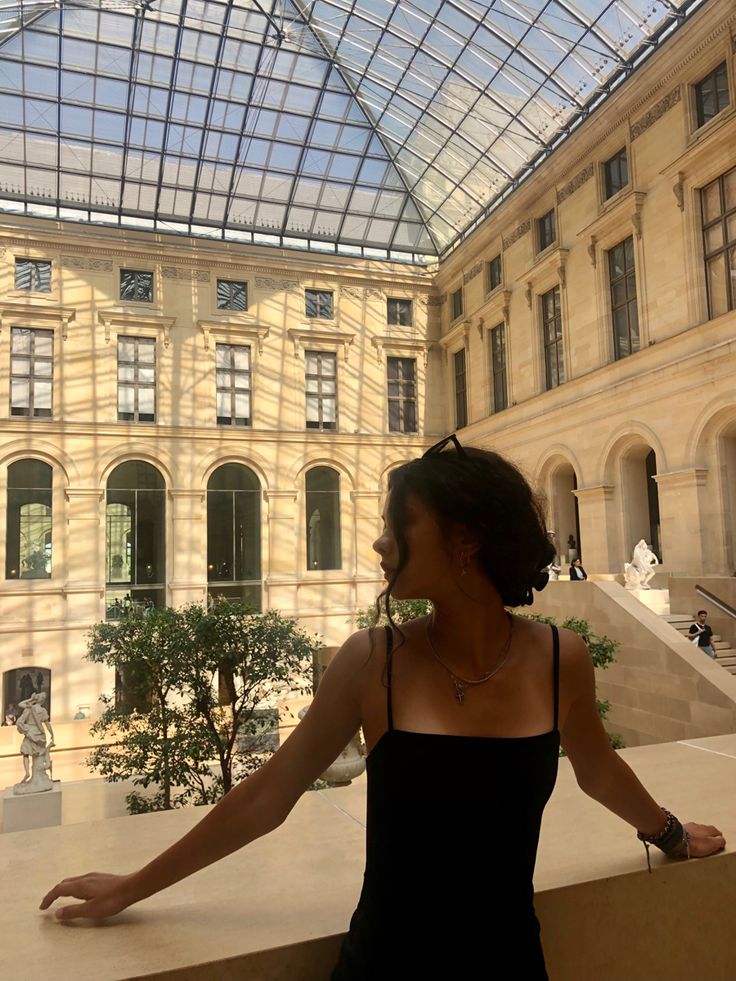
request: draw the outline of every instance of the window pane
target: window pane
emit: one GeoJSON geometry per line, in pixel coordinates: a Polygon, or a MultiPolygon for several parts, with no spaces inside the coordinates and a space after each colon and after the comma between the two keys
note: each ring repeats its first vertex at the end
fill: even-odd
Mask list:
{"type": "Polygon", "coordinates": [[[118,390],[118,412],[133,413],[135,405],[135,399],[134,388],[126,385],[119,385],[118,390]]]}
{"type": "Polygon", "coordinates": [[[237,389],[249,389],[249,373],[245,372],[237,371],[232,373],[234,387],[237,389]]]}
{"type": "Polygon", "coordinates": [[[705,244],[706,252],[710,253],[724,246],[723,224],[719,220],[716,224],[705,230],[705,244]]]}
{"type": "Polygon", "coordinates": [[[250,395],[243,393],[236,393],[234,398],[235,406],[235,416],[239,419],[250,419],[250,395]]]}
{"type": "Polygon", "coordinates": [[[710,314],[713,319],[728,311],[728,297],[726,281],[726,272],[725,253],[720,254],[706,263],[708,291],[710,303],[710,314]]]}
{"type": "Polygon", "coordinates": [[[235,346],[233,349],[233,368],[240,369],[248,370],[250,367],[250,348],[246,346],[235,346]]]}
{"type": "Polygon", "coordinates": [[[152,339],[138,339],[138,360],[143,363],[150,364],[154,363],[155,359],[155,341],[152,339]]]}
{"type": "Polygon", "coordinates": [[[216,359],[215,363],[217,368],[229,368],[231,365],[231,353],[233,348],[228,345],[216,344],[216,359]]]}
{"type": "Polygon", "coordinates": [[[19,375],[30,376],[30,368],[31,362],[29,358],[11,358],[11,373],[15,375],[19,375]]]}
{"type": "Polygon", "coordinates": [[[46,409],[50,410],[52,406],[52,382],[36,380],[34,386],[34,408],[39,409],[46,409]]]}
{"type": "Polygon", "coordinates": [[[306,495],[307,569],[337,569],[341,566],[340,545],[339,495],[339,476],[336,471],[326,467],[319,467],[308,472],[305,479],[306,495]]]}
{"type": "Polygon", "coordinates": [[[22,328],[13,328],[12,333],[12,352],[16,354],[31,354],[31,330],[22,328]]]}
{"type": "Polygon", "coordinates": [[[30,381],[23,379],[11,379],[11,403],[13,407],[24,408],[30,407],[30,381]]]}
{"type": "Polygon", "coordinates": [[[50,378],[53,373],[53,364],[51,360],[40,360],[36,359],[34,363],[34,373],[36,377],[41,376],[41,377],[50,378]]]}
{"type": "Polygon", "coordinates": [[[33,331],[34,349],[34,355],[44,357],[53,357],[53,332],[40,330],[33,331]]]}
{"type": "Polygon", "coordinates": [[[336,404],[334,399],[330,398],[324,398],[322,401],[322,407],[323,421],[333,423],[336,421],[336,404]]]}
{"type": "Polygon", "coordinates": [[[231,414],[231,397],[229,392],[224,392],[218,391],[216,397],[217,403],[217,407],[216,411],[218,418],[229,418],[231,414]]]}
{"type": "Polygon", "coordinates": [[[131,362],[135,361],[135,339],[131,338],[123,337],[118,339],[118,356],[119,360],[131,362]]]}
{"type": "Polygon", "coordinates": [[[138,392],[139,413],[152,414],[154,413],[154,404],[155,400],[154,395],[154,390],[147,388],[141,388],[138,392]]]}
{"type": "Polygon", "coordinates": [[[315,396],[308,395],[306,401],[306,417],[308,422],[319,423],[319,399],[315,396]]]}

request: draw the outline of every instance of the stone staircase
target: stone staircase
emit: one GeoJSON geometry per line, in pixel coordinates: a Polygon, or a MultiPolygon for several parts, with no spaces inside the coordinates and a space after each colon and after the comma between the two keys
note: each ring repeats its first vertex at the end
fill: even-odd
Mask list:
{"type": "MultiPolygon", "coordinates": [[[[631,591],[634,596],[650,609],[674,627],[681,634],[687,638],[690,625],[693,623],[693,617],[688,614],[670,613],[669,590],[665,589],[636,589],[631,591]]],[[[713,633],[713,645],[716,652],[716,662],[732,674],[736,676],[736,649],[730,646],[729,641],[722,639],[720,635],[713,633]]]]}
{"type": "MultiPolygon", "coordinates": [[[[716,662],[732,674],[736,675],[736,651],[727,640],[722,639],[720,635],[714,633],[712,639],[714,648],[716,652],[716,662]]],[[[693,621],[693,617],[686,614],[675,614],[669,613],[661,616],[684,636],[688,637],[689,628],[693,621]]]]}

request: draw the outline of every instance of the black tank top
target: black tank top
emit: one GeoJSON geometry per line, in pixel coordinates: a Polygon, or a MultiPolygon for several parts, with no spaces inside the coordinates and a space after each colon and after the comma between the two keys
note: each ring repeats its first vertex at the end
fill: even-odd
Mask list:
{"type": "Polygon", "coordinates": [[[552,667],[553,729],[543,734],[517,738],[460,736],[394,729],[391,692],[392,632],[387,627],[387,729],[367,758],[367,810],[366,865],[361,896],[331,981],[420,981],[474,979],[489,981],[546,981],[547,977],[533,902],[533,875],[543,810],[553,789],[558,768],[559,637],[552,626],[552,667]]]}

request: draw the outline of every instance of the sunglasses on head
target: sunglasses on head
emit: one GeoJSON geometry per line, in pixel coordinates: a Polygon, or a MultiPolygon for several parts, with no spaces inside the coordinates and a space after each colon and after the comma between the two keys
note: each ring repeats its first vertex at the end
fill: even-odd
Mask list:
{"type": "Polygon", "coordinates": [[[467,460],[468,457],[457,436],[453,433],[432,446],[423,453],[422,458],[438,453],[442,452],[448,444],[453,444],[456,451],[461,459],[467,460]]]}

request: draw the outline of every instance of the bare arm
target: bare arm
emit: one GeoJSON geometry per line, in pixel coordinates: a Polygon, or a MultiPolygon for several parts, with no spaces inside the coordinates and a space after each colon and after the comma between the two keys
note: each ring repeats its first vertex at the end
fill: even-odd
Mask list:
{"type": "MultiPolygon", "coordinates": [[[[657,835],[665,826],[665,817],[660,807],[653,799],[621,756],[612,747],[596,708],[594,670],[591,658],[581,637],[566,631],[561,631],[561,682],[568,706],[561,728],[561,743],[572,764],[578,784],[584,792],[638,830],[648,835],[657,835]]],[[[691,855],[699,857],[716,852],[725,846],[725,840],[714,826],[687,824],[691,837],[691,855]]]]}
{"type": "Polygon", "coordinates": [[[284,744],[259,770],[233,788],[194,828],[168,849],[137,872],[123,876],[95,873],[63,880],[51,889],[41,902],[40,909],[46,909],[60,896],[73,896],[86,902],[62,908],[56,914],[61,919],[110,916],[209,865],[273,830],[283,822],[300,796],[337,757],[361,725],[361,683],[370,652],[368,631],[361,631],[351,636],[335,657],[324,675],[309,711],[284,744]]]}

